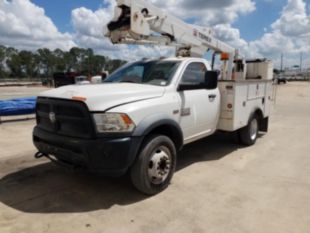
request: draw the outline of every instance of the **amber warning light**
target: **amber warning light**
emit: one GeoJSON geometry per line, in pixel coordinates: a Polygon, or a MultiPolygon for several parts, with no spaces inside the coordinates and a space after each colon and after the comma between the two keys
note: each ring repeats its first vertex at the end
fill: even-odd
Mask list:
{"type": "Polygon", "coordinates": [[[229,60],[229,53],[221,53],[221,58],[222,62],[224,60],[229,60]]]}

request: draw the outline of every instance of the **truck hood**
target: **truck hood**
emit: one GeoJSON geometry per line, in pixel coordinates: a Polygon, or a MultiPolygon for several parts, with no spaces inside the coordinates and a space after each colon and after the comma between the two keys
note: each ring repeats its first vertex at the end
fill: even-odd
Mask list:
{"type": "Polygon", "coordinates": [[[74,85],[66,86],[43,92],[38,97],[44,97],[64,99],[73,99],[73,97],[81,97],[86,99],[84,102],[86,103],[90,111],[104,111],[113,107],[137,101],[148,99],[161,97],[165,91],[165,87],[149,85],[138,84],[128,83],[104,83],[106,84],[86,85],[74,85]]]}

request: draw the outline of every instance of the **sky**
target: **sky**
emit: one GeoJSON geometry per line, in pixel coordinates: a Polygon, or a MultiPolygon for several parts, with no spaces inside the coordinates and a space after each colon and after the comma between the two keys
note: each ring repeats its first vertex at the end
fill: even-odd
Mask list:
{"type": "MultiPolygon", "coordinates": [[[[284,63],[287,68],[300,63],[300,54],[303,53],[303,67],[310,67],[310,0],[182,0],[147,0],[190,23],[212,28],[216,37],[239,49],[247,58],[264,57],[274,60],[275,65],[279,67],[281,54],[284,53],[284,63]]],[[[173,54],[173,50],[156,47],[119,45],[115,46],[110,43],[108,39],[103,36],[103,28],[112,18],[116,2],[111,0],[0,0],[0,44],[27,50],[34,50],[45,47],[52,49],[58,48],[68,50],[75,46],[94,49],[96,53],[115,58],[134,60],[144,57],[168,56],[173,54]]]]}

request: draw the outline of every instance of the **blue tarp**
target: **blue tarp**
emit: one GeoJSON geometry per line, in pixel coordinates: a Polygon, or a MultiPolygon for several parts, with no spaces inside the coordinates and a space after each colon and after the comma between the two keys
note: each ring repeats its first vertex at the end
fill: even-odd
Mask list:
{"type": "Polygon", "coordinates": [[[12,116],[30,114],[35,113],[36,97],[28,97],[26,98],[20,98],[8,100],[0,100],[0,116],[12,116]]]}

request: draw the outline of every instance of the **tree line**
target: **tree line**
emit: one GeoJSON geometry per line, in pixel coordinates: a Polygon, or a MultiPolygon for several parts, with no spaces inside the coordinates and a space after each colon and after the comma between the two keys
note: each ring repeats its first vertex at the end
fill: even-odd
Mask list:
{"type": "Polygon", "coordinates": [[[49,78],[53,76],[53,73],[60,72],[75,72],[81,75],[95,75],[99,74],[104,70],[109,71],[110,73],[126,62],[122,60],[113,60],[103,56],[94,54],[93,50],[89,48],[87,49],[75,47],[72,48],[68,51],[64,51],[60,49],[51,50],[47,48],[43,48],[36,51],[18,50],[14,48],[2,46],[0,44],[0,78],[49,78]]]}

